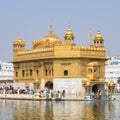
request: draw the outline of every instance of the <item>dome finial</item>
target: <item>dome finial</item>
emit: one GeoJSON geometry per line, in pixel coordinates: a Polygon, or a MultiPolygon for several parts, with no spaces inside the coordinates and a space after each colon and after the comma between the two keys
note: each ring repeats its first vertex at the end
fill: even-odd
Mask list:
{"type": "Polygon", "coordinates": [[[52,24],[51,23],[49,33],[52,34],[53,32],[52,28],[52,24]]]}
{"type": "Polygon", "coordinates": [[[70,22],[68,22],[68,28],[70,28],[70,22]]]}
{"type": "Polygon", "coordinates": [[[100,26],[98,24],[98,32],[100,32],[100,26]]]}
{"type": "Polygon", "coordinates": [[[18,32],[18,36],[17,40],[21,40],[20,33],[21,32],[18,32]]]}

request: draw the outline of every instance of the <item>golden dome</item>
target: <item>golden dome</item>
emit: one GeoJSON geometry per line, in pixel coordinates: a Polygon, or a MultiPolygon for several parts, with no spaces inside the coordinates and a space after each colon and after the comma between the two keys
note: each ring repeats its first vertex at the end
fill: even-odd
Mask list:
{"type": "Polygon", "coordinates": [[[103,38],[101,33],[99,32],[101,31],[98,31],[95,36],[95,40],[100,41],[102,40],[103,42],[103,38]]]}
{"type": "Polygon", "coordinates": [[[19,44],[23,43],[22,42],[22,40],[20,36],[21,35],[18,35],[17,42],[19,44]]]}
{"type": "Polygon", "coordinates": [[[104,47],[104,40],[101,33],[98,31],[95,36],[94,43],[95,46],[98,47],[104,47]]]}
{"type": "Polygon", "coordinates": [[[69,28],[71,27],[69,27],[66,32],[64,37],[66,41],[67,40],[74,40],[74,36],[72,30],[69,28]]]}
{"type": "Polygon", "coordinates": [[[22,40],[19,34],[18,37],[14,42],[13,44],[14,46],[23,47],[25,46],[25,41],[22,40]]]}
{"type": "Polygon", "coordinates": [[[58,36],[54,34],[52,29],[52,25],[50,25],[50,29],[48,34],[43,37],[43,38],[38,41],[34,41],[33,48],[40,48],[53,46],[57,44],[62,44],[62,40],[61,39],[57,37],[58,36]]]}

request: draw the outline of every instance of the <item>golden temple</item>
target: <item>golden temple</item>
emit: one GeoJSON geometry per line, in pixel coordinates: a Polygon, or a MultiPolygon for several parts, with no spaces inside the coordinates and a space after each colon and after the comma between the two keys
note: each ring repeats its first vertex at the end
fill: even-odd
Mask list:
{"type": "Polygon", "coordinates": [[[92,86],[91,90],[101,88],[101,86],[107,85],[107,81],[106,83],[104,79],[105,77],[105,66],[106,56],[104,44],[104,40],[100,31],[97,32],[94,38],[94,40],[92,40],[92,33],[90,30],[90,45],[86,47],[87,46],[79,46],[75,44],[74,39],[75,38],[73,33],[70,27],[66,30],[63,42],[58,36],[54,34],[52,27],[50,24],[50,28],[49,33],[39,40],[33,40],[32,43],[32,49],[30,50],[26,49],[26,42],[21,39],[20,34],[18,37],[13,43],[13,53],[14,75],[14,81],[19,83],[21,82],[25,83],[26,86],[29,86],[29,83],[39,83],[37,87],[38,88],[40,83],[44,80],[44,87],[47,87],[53,89],[61,88],[66,89],[69,91],[69,87],[75,91],[80,91],[87,86],[92,86]]]}

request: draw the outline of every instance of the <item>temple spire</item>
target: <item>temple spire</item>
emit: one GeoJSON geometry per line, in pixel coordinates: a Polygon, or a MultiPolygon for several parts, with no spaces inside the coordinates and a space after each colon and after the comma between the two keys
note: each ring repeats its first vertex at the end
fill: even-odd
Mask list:
{"type": "Polygon", "coordinates": [[[20,33],[19,31],[18,36],[18,38],[16,39],[21,40],[20,33]]]}
{"type": "Polygon", "coordinates": [[[70,22],[68,22],[68,27],[70,30],[70,22]]]}
{"type": "Polygon", "coordinates": [[[52,34],[53,33],[52,26],[51,24],[50,27],[49,33],[52,34]]]}
{"type": "Polygon", "coordinates": [[[98,32],[100,32],[100,26],[98,24],[98,32]]]}
{"type": "Polygon", "coordinates": [[[90,33],[90,46],[94,45],[92,43],[92,31],[91,27],[89,31],[90,33]]]}

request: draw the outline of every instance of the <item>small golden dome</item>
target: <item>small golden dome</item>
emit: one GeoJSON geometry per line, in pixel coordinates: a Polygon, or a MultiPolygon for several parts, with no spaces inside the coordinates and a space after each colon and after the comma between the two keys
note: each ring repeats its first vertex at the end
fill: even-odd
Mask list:
{"type": "Polygon", "coordinates": [[[66,32],[64,37],[66,41],[67,40],[74,40],[74,35],[71,29],[69,28],[71,27],[69,27],[66,32]]]}
{"type": "Polygon", "coordinates": [[[69,28],[68,28],[65,34],[68,35],[69,35],[73,34],[72,30],[69,28]]]}
{"type": "Polygon", "coordinates": [[[48,47],[53,46],[57,44],[62,44],[62,40],[56,35],[54,34],[52,29],[52,25],[50,25],[50,29],[48,34],[43,37],[43,38],[38,41],[34,42],[33,47],[33,48],[37,48],[48,47]]]}
{"type": "Polygon", "coordinates": [[[13,45],[15,46],[24,47],[25,45],[25,41],[22,40],[20,36],[20,34],[19,34],[17,39],[14,41],[13,45]]]}
{"type": "Polygon", "coordinates": [[[18,37],[16,41],[19,43],[17,44],[21,44],[22,42],[22,40],[19,34],[18,37]]]}
{"type": "Polygon", "coordinates": [[[95,46],[100,47],[104,47],[104,40],[101,33],[98,31],[95,36],[94,43],[95,46]]]}
{"type": "Polygon", "coordinates": [[[99,32],[101,31],[98,31],[95,36],[95,40],[99,40],[97,41],[102,40],[103,42],[103,38],[101,33],[99,32]]]}

